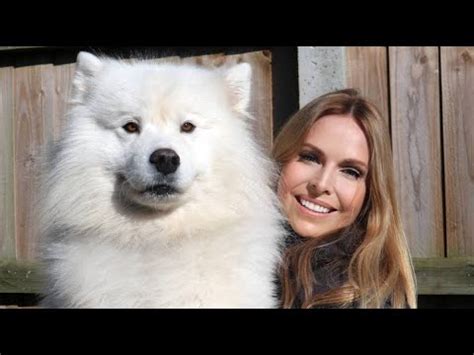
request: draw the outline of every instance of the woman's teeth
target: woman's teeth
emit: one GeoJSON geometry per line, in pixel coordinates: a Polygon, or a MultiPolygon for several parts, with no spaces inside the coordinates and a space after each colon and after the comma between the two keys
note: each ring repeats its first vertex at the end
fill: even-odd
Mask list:
{"type": "Polygon", "coordinates": [[[301,204],[308,209],[315,212],[322,213],[329,213],[330,211],[330,209],[326,208],[308,201],[304,200],[305,199],[300,199],[301,204]]]}

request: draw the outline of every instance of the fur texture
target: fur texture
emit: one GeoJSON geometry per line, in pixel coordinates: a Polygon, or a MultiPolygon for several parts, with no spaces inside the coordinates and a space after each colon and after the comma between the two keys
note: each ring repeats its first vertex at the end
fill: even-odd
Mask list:
{"type": "Polygon", "coordinates": [[[219,69],[207,69],[190,65],[133,63],[79,53],[67,126],[62,137],[51,153],[43,180],[42,223],[43,245],[42,252],[47,280],[43,305],[51,307],[276,307],[273,279],[283,233],[277,199],[272,188],[275,177],[274,166],[255,142],[248,128],[251,68],[245,63],[219,69]],[[176,171],[165,174],[151,162],[151,155],[161,149],[170,149],[180,159],[176,171]],[[129,133],[124,127],[131,122],[139,129],[129,133]],[[186,121],[196,128],[191,132],[182,131],[186,121]]]}

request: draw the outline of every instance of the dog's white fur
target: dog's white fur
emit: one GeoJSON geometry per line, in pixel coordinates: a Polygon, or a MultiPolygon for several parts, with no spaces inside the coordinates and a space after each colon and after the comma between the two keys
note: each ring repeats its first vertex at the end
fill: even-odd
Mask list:
{"type": "Polygon", "coordinates": [[[251,67],[244,63],[221,69],[207,69],[191,65],[131,63],[80,52],[78,58],[67,127],[50,157],[43,180],[42,231],[44,238],[42,251],[48,280],[43,305],[49,307],[275,307],[274,276],[282,233],[277,199],[272,188],[275,177],[273,164],[254,141],[248,127],[251,67]],[[180,193],[168,198],[157,198],[138,193],[153,184],[157,171],[148,160],[151,153],[160,148],[174,149],[181,159],[174,183],[180,193]],[[127,133],[122,127],[129,121],[139,122],[141,133],[127,133]],[[179,132],[184,121],[190,121],[197,127],[193,133],[179,132]]]}

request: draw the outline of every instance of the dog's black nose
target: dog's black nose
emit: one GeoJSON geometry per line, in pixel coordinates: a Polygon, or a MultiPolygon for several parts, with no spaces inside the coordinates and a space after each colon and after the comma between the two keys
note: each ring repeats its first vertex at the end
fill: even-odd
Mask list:
{"type": "Polygon", "coordinates": [[[165,175],[173,173],[176,171],[180,164],[180,158],[174,150],[168,149],[158,149],[151,154],[149,161],[156,166],[156,169],[160,172],[165,175]]]}

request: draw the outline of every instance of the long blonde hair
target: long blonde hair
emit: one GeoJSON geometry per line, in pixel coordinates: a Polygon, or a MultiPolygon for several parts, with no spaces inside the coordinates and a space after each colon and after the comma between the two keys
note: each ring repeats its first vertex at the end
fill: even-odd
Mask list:
{"type": "Polygon", "coordinates": [[[307,241],[288,248],[283,259],[280,276],[282,285],[282,306],[286,308],[295,307],[298,294],[301,298],[299,306],[308,307],[327,305],[335,305],[346,307],[356,303],[362,308],[382,308],[389,302],[392,308],[416,308],[416,284],[413,267],[396,200],[392,157],[389,133],[382,116],[376,106],[361,96],[353,89],[346,89],[326,94],[312,101],[291,117],[278,134],[273,147],[273,156],[281,168],[298,154],[311,127],[320,118],[331,114],[345,115],[349,114],[356,120],[366,136],[370,152],[369,169],[367,177],[367,191],[363,207],[351,230],[359,230],[360,240],[352,252],[346,267],[347,280],[341,285],[321,294],[317,294],[314,290],[313,258],[317,249],[321,243],[320,238],[303,238],[307,241]]]}

